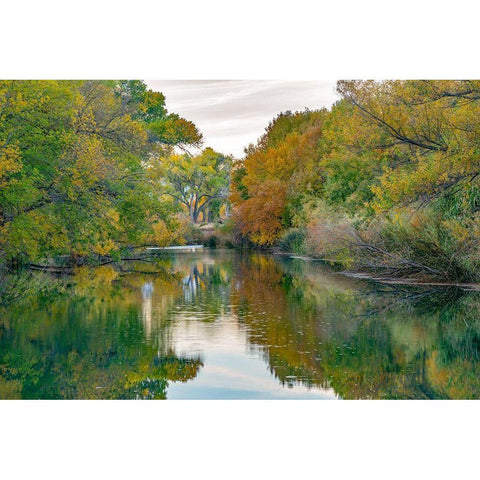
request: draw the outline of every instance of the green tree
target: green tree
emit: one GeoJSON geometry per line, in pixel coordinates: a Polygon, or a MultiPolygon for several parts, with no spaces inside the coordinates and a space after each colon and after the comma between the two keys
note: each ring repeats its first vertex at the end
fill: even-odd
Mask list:
{"type": "Polygon", "coordinates": [[[212,214],[219,209],[219,202],[225,203],[228,196],[232,158],[219,153],[210,148],[206,148],[203,152],[193,157],[188,154],[178,155],[174,154],[161,159],[158,168],[166,193],[187,209],[192,222],[197,223],[201,214],[204,220],[208,219],[212,220],[212,214]]]}
{"type": "Polygon", "coordinates": [[[169,151],[176,145],[199,144],[201,135],[192,123],[166,111],[164,94],[149,90],[142,81],[0,81],[0,252],[6,260],[37,261],[42,258],[66,255],[73,259],[90,255],[108,254],[120,249],[122,245],[135,245],[155,238],[159,223],[173,232],[176,227],[169,205],[162,200],[160,186],[149,178],[148,161],[169,151]]]}

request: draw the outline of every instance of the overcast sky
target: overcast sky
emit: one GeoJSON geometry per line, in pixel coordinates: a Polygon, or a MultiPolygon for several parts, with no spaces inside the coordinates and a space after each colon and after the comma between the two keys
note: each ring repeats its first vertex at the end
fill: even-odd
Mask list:
{"type": "Polygon", "coordinates": [[[263,133],[270,120],[280,112],[302,110],[306,107],[312,110],[325,106],[329,108],[338,97],[335,92],[335,81],[273,81],[251,80],[151,80],[146,82],[151,89],[160,91],[165,94],[167,109],[193,121],[204,135],[204,147],[209,146],[220,152],[238,157],[243,156],[243,148],[257,140],[263,133]]]}

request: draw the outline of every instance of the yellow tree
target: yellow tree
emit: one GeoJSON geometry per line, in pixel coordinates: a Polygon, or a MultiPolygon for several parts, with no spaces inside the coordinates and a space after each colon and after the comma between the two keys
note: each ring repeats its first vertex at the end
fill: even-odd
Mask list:
{"type": "Polygon", "coordinates": [[[338,90],[345,98],[358,108],[363,115],[389,135],[392,146],[400,147],[404,152],[401,162],[393,163],[385,172],[381,179],[381,186],[373,189],[378,198],[377,208],[389,208],[395,203],[420,199],[427,201],[440,195],[448,190],[453,192],[458,186],[462,188],[477,179],[480,169],[480,159],[478,152],[480,145],[480,81],[441,81],[427,80],[425,81],[344,81],[338,83],[338,90]]]}

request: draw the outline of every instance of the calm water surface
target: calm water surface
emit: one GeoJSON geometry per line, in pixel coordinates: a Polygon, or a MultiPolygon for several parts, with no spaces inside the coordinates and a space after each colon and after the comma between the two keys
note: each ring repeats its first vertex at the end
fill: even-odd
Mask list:
{"type": "Polygon", "coordinates": [[[408,288],[346,278],[319,263],[260,254],[215,250],[198,253],[178,253],[143,262],[78,269],[73,276],[60,278],[41,273],[25,273],[9,277],[0,314],[0,398],[21,399],[253,399],[480,398],[480,293],[455,289],[408,288]]]}

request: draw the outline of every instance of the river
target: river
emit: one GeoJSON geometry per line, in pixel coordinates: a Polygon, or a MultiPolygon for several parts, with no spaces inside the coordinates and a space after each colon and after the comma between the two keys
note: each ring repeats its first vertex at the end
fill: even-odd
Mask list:
{"type": "Polygon", "coordinates": [[[384,285],[372,281],[345,277],[319,262],[256,253],[206,249],[200,252],[163,254],[148,261],[130,262],[93,268],[79,267],[72,276],[54,276],[41,272],[25,272],[10,276],[7,285],[11,299],[0,308],[0,399],[407,399],[480,398],[480,293],[457,288],[384,285]]]}

